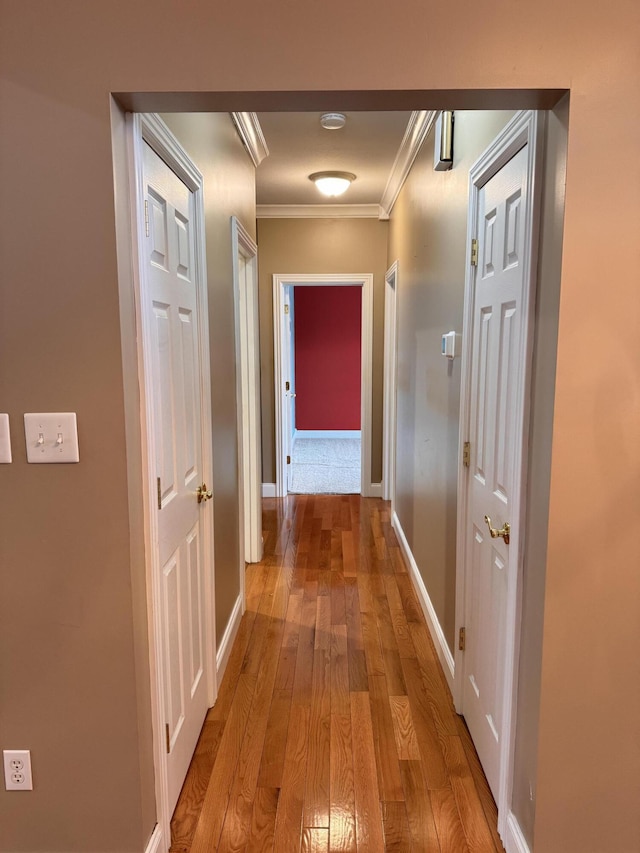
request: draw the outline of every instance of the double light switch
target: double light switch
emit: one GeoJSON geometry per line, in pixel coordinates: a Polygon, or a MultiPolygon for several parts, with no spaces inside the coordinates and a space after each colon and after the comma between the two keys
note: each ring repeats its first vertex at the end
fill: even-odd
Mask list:
{"type": "Polygon", "coordinates": [[[12,461],[11,447],[9,425],[9,415],[3,412],[0,416],[0,463],[11,463],[12,461]]]}
{"type": "Polygon", "coordinates": [[[27,454],[27,461],[31,463],[72,463],[79,462],[79,454],[76,413],[26,413],[24,417],[27,454]]]}

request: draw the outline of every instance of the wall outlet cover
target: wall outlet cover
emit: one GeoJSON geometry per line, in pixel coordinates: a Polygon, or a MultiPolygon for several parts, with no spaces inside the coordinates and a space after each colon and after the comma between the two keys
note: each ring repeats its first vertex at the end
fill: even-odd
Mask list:
{"type": "Polygon", "coordinates": [[[5,782],[5,787],[7,791],[14,791],[20,790],[24,791],[33,790],[31,763],[30,754],[30,750],[3,750],[3,758],[5,782]]]}

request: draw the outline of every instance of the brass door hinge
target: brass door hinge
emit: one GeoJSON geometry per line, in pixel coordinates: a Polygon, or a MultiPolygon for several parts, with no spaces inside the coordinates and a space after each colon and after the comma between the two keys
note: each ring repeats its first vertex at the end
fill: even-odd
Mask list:
{"type": "Polygon", "coordinates": [[[290,383],[291,382],[287,381],[285,383],[285,390],[288,391],[290,390],[290,383]]]}
{"type": "Polygon", "coordinates": [[[289,306],[290,305],[286,304],[284,306],[284,312],[285,314],[289,314],[289,306]]]}
{"type": "Polygon", "coordinates": [[[162,497],[161,482],[161,478],[157,476],[157,499],[158,509],[162,509],[162,497]]]}
{"type": "Polygon", "coordinates": [[[470,445],[470,441],[465,441],[463,445],[462,463],[464,467],[470,467],[471,452],[470,445]]]}
{"type": "Polygon", "coordinates": [[[474,238],[471,241],[471,255],[470,262],[472,266],[478,266],[478,240],[474,238]]]}
{"type": "Polygon", "coordinates": [[[287,455],[286,461],[288,465],[291,464],[291,456],[289,455],[287,455]]]}
{"type": "Polygon", "coordinates": [[[166,744],[166,750],[167,754],[169,754],[171,750],[170,728],[168,723],[165,724],[166,744]]]}
{"type": "Polygon", "coordinates": [[[459,628],[459,650],[464,651],[466,647],[466,632],[464,627],[459,628]]]}
{"type": "Polygon", "coordinates": [[[149,217],[148,200],[145,200],[144,205],[144,211],[145,233],[146,237],[149,237],[150,233],[149,224],[149,217]]]}

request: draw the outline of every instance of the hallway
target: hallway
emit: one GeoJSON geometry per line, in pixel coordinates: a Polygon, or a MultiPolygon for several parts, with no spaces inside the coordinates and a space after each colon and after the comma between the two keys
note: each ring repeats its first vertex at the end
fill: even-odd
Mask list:
{"type": "Polygon", "coordinates": [[[264,561],[247,568],[247,606],[214,707],[209,712],[172,821],[172,853],[323,851],[470,853],[497,853],[504,850],[496,833],[496,809],[463,721],[456,714],[389,520],[389,503],[357,496],[302,495],[263,501],[264,561]]]}

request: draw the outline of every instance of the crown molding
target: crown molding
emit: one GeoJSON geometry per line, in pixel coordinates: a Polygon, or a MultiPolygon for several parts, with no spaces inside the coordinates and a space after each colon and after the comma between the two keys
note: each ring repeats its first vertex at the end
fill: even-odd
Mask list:
{"type": "Polygon", "coordinates": [[[419,152],[437,116],[439,111],[414,111],[410,117],[404,137],[399,148],[380,202],[380,219],[388,219],[402,187],[419,152]]]}
{"type": "Polygon", "coordinates": [[[257,219],[274,218],[373,218],[382,219],[380,205],[376,204],[326,204],[288,205],[256,205],[256,215],[257,219]]]}
{"type": "Polygon", "coordinates": [[[249,154],[256,168],[269,153],[264,135],[257,116],[256,112],[233,112],[231,115],[239,135],[249,154]]]}

